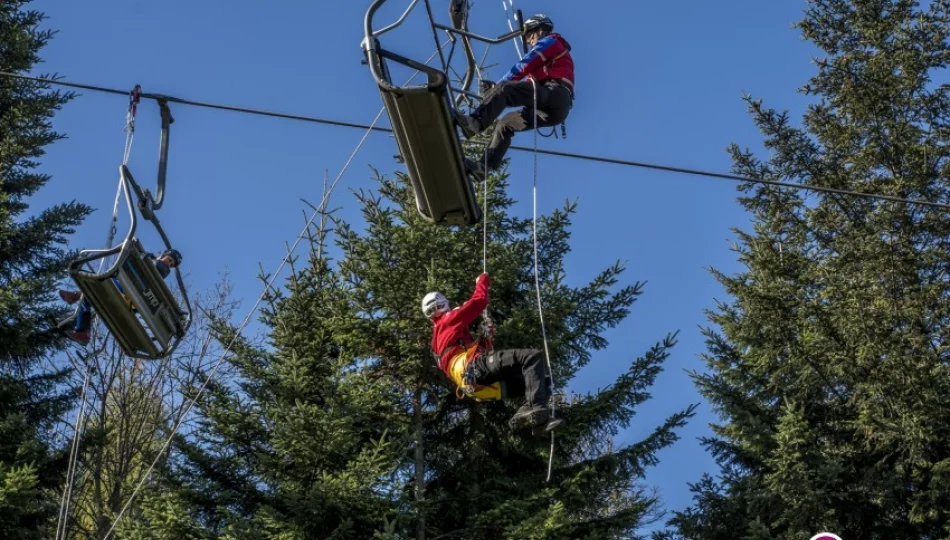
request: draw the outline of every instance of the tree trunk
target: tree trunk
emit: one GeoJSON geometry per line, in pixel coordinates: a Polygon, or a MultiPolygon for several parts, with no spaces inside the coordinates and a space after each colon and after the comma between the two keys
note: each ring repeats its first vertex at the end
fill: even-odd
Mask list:
{"type": "Polygon", "coordinates": [[[423,507],[424,499],[424,487],[425,475],[422,411],[422,387],[420,383],[416,388],[413,402],[414,408],[414,417],[416,429],[415,454],[415,482],[416,486],[415,493],[418,519],[417,524],[417,540],[425,540],[425,532],[426,528],[425,517],[425,511],[423,507]]]}

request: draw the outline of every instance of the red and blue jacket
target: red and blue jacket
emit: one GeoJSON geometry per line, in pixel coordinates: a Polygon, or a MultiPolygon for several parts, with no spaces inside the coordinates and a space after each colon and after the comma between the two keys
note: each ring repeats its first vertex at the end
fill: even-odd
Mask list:
{"type": "Polygon", "coordinates": [[[551,33],[539,40],[535,44],[524,56],[502,79],[502,81],[517,81],[530,77],[536,81],[541,82],[551,79],[556,79],[565,83],[573,92],[574,86],[574,63],[570,54],[571,46],[563,37],[556,33],[551,33]]]}

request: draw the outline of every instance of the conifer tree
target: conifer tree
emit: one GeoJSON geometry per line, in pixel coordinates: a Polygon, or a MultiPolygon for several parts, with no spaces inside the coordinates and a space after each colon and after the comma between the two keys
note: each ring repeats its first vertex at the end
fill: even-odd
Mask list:
{"type": "MultiPolygon", "coordinates": [[[[950,366],[948,358],[950,227],[946,212],[897,202],[746,186],[740,202],[754,215],[753,231],[740,231],[737,252],[746,269],[733,277],[715,273],[732,298],[709,315],[718,330],[708,329],[708,374],[694,374],[700,389],[724,419],[705,444],[721,467],[717,478],[706,476],[694,486],[695,504],[673,520],[680,537],[694,539],[806,539],[823,529],[847,538],[946,538],[950,533],[950,366]]],[[[737,147],[731,149],[738,174],[945,203],[950,199],[950,85],[937,83],[950,59],[950,1],[936,0],[925,7],[908,0],[812,0],[798,28],[828,56],[817,60],[817,73],[801,90],[815,99],[798,126],[789,115],[749,99],[750,110],[771,155],[766,162],[737,147]]]]}
{"type": "MultiPolygon", "coordinates": [[[[69,407],[70,395],[61,390],[67,373],[49,369],[45,360],[62,346],[62,339],[50,329],[65,311],[55,303],[56,281],[61,276],[69,255],[64,248],[66,238],[91,210],[78,203],[61,204],[29,214],[29,199],[51,179],[37,169],[46,146],[63,137],[50,126],[53,114],[72,96],[51,90],[46,86],[2,77],[0,81],[0,537],[11,539],[44,538],[56,511],[56,491],[61,477],[57,474],[58,450],[51,436],[57,419],[69,407]]],[[[52,36],[52,31],[40,29],[44,14],[27,8],[27,1],[12,0],[0,3],[0,72],[29,72],[40,60],[39,53],[52,36]]]]}
{"type": "MultiPolygon", "coordinates": [[[[656,463],[656,452],[677,440],[676,430],[692,415],[692,406],[672,416],[643,440],[622,448],[609,448],[608,440],[632,421],[675,342],[675,334],[665,337],[638,358],[618,351],[626,364],[615,383],[595,393],[573,397],[573,406],[561,411],[569,425],[558,433],[552,483],[545,483],[549,442],[511,433],[506,423],[518,403],[499,402],[475,405],[458,399],[428,351],[431,327],[418,308],[427,289],[438,288],[459,302],[469,295],[481,268],[482,231],[477,227],[456,230],[426,223],[417,213],[407,178],[398,173],[394,178],[378,175],[379,191],[357,193],[367,227],[363,234],[337,219],[332,237],[323,225],[315,235],[305,265],[296,260],[285,290],[268,294],[266,347],[240,340],[234,350],[232,379],[214,381],[200,408],[200,427],[179,442],[162,487],[150,495],[170,512],[150,512],[135,538],[172,538],[171,530],[240,537],[423,539],[456,536],[472,538],[628,538],[660,512],[658,497],[642,483],[646,468],[656,463]]],[[[642,289],[641,283],[617,288],[622,265],[614,264],[581,288],[567,286],[562,268],[574,204],[543,218],[539,229],[540,263],[548,337],[557,382],[565,385],[590,359],[593,351],[607,347],[601,332],[622,322],[642,289]]],[[[543,347],[534,287],[530,220],[510,216],[504,176],[492,176],[489,268],[494,280],[491,313],[498,326],[495,347],[543,347]]],[[[233,335],[225,327],[220,341],[227,344],[233,335]]]]}
{"type": "MultiPolygon", "coordinates": [[[[360,193],[367,232],[361,234],[343,225],[340,244],[345,256],[339,266],[352,287],[355,311],[363,317],[348,340],[355,349],[362,350],[405,398],[404,422],[411,445],[403,458],[404,500],[409,503],[405,536],[413,538],[627,538],[651,521],[660,511],[658,498],[642,485],[645,469],[656,462],[656,453],[676,440],[675,430],[692,414],[692,406],[670,417],[642,441],[608,451],[608,441],[622,429],[629,426],[676,340],[672,333],[638,357],[623,351],[615,352],[618,379],[605,389],[573,398],[573,405],[560,411],[568,425],[557,433],[552,482],[545,483],[549,441],[511,432],[506,423],[520,402],[475,403],[459,399],[447,379],[437,368],[429,348],[432,324],[421,315],[420,302],[426,291],[440,290],[457,305],[467,299],[482,268],[483,231],[481,226],[457,229],[429,224],[417,212],[408,179],[401,172],[392,177],[379,177],[379,194],[360,193]]],[[[596,351],[607,347],[603,331],[622,324],[643,288],[641,283],[618,287],[623,266],[615,263],[581,287],[568,286],[562,263],[570,251],[570,225],[577,206],[572,203],[540,218],[538,233],[540,279],[548,345],[556,383],[563,389],[596,351]]],[[[506,174],[490,176],[490,202],[486,220],[488,227],[488,269],[493,281],[489,311],[497,327],[495,348],[544,348],[535,288],[531,220],[512,216],[506,174]]]]}

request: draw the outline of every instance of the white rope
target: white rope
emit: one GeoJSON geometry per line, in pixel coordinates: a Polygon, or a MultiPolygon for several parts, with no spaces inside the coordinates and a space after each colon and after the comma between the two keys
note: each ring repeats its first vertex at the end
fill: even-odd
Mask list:
{"type": "Polygon", "coordinates": [[[87,393],[90,381],[91,369],[90,364],[84,356],[83,360],[86,367],[80,401],[80,407],[76,418],[73,438],[67,472],[67,484],[64,490],[60,511],[57,524],[56,540],[61,538],[65,540],[67,531],[69,511],[69,507],[71,503],[72,488],[75,476],[75,468],[77,461],[80,434],[82,433],[85,420],[85,411],[87,399],[87,393]]]}
{"type": "MultiPolygon", "coordinates": [[[[507,23],[510,31],[514,31],[514,28],[512,24],[512,18],[515,13],[513,0],[508,0],[511,6],[511,13],[509,14],[508,4],[506,4],[506,0],[502,0],[503,9],[504,9],[506,16],[507,23]]],[[[522,52],[520,39],[516,38],[512,38],[515,48],[516,52],[520,59],[524,53],[522,52]]]]}
{"type": "MultiPolygon", "coordinates": [[[[205,390],[243,330],[249,322],[284,267],[292,256],[300,242],[305,236],[314,221],[326,204],[331,193],[366,141],[385,111],[382,107],[333,182],[301,231],[269,281],[265,286],[258,298],[213,367],[196,394],[190,401],[156,456],[133,490],[127,501],[123,506],[102,540],[108,540],[111,536],[121,519],[132,503],[135,497],[151,474],[161,457],[169,447],[174,437],[205,390]]],[[[435,57],[434,53],[426,63],[427,64],[435,57]]],[[[418,74],[418,69],[410,80],[418,74]]]]}
{"type": "MultiPolygon", "coordinates": [[[[533,89],[534,146],[533,177],[533,239],[534,271],[538,309],[544,347],[545,357],[551,382],[551,392],[549,401],[551,410],[551,420],[555,420],[555,381],[550,356],[545,324],[544,322],[539,274],[537,228],[537,200],[538,156],[537,152],[538,142],[537,90],[536,83],[533,77],[529,77],[532,83],[533,89]]],[[[551,430],[551,442],[547,475],[546,481],[550,481],[553,467],[553,459],[555,447],[554,431],[551,430]]]]}
{"type": "MultiPolygon", "coordinates": [[[[74,435],[67,468],[67,476],[57,524],[56,540],[65,539],[67,534],[69,511],[72,491],[75,480],[76,466],[78,459],[78,442],[84,428],[87,393],[91,377],[91,367],[87,354],[82,358],[85,365],[84,381],[81,392],[80,405],[74,429],[74,435]]],[[[126,137],[123,154],[122,164],[127,165],[129,160],[134,138],[137,103],[130,96],[130,104],[127,112],[125,129],[126,137]]],[[[119,203],[123,192],[122,179],[120,175],[115,196],[111,220],[106,242],[106,249],[112,248],[117,230],[118,210],[119,203]]],[[[98,313],[94,312],[86,315],[92,317],[90,343],[95,344],[98,338],[98,313]]],[[[97,273],[101,273],[108,257],[100,260],[97,273]]],[[[75,313],[78,317],[78,307],[75,313]]]]}
{"type": "Polygon", "coordinates": [[[489,209],[488,199],[489,195],[488,186],[488,153],[486,149],[484,153],[483,176],[483,184],[484,188],[483,199],[484,210],[483,211],[483,272],[487,274],[487,260],[488,238],[488,223],[489,219],[488,215],[489,209]]]}

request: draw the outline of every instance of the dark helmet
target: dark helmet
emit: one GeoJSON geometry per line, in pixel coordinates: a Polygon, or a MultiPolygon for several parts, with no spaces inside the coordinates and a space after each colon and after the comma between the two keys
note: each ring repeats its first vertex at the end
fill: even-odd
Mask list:
{"type": "Polygon", "coordinates": [[[180,265],[182,261],[182,255],[178,250],[174,249],[169,249],[162,253],[162,256],[169,256],[175,260],[176,265],[180,265]]]}
{"type": "Polygon", "coordinates": [[[523,28],[523,33],[526,34],[534,31],[540,29],[543,34],[548,34],[554,30],[554,25],[550,18],[543,14],[539,14],[531,15],[531,17],[524,21],[523,28]]]}

